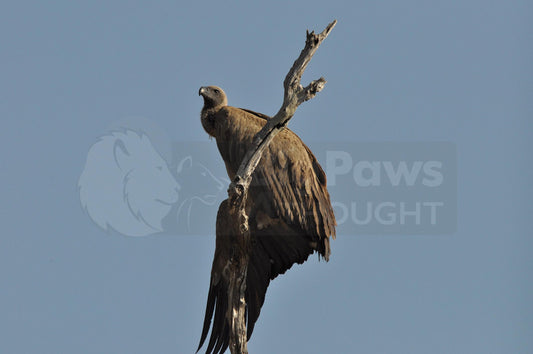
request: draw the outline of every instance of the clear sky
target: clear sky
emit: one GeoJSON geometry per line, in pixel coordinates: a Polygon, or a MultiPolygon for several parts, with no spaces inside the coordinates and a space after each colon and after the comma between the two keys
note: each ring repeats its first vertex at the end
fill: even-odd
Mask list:
{"type": "MultiPolygon", "coordinates": [[[[533,353],[532,163],[533,139],[533,54],[532,3],[525,1],[405,1],[308,1],[248,3],[213,2],[67,1],[9,1],[0,5],[0,188],[1,194],[0,277],[0,352],[8,354],[107,353],[193,353],[201,331],[214,246],[214,233],[190,234],[171,232],[136,238],[102,230],[81,206],[77,185],[91,147],[108,128],[134,116],[150,121],[178,145],[199,142],[217,158],[216,147],[200,126],[198,88],[211,83],[225,88],[230,104],[273,115],[282,103],[282,80],[303,46],[306,28],[320,31],[335,18],[339,23],[311,61],[304,82],[323,76],[329,81],[321,94],[300,107],[289,126],[313,147],[313,142],[379,145],[384,142],[445,142],[455,148],[456,187],[448,192],[456,197],[454,230],[439,234],[339,231],[329,264],[313,258],[272,282],[249,347],[250,353],[533,353]]],[[[211,224],[215,214],[206,213],[206,226],[211,224]]]]}

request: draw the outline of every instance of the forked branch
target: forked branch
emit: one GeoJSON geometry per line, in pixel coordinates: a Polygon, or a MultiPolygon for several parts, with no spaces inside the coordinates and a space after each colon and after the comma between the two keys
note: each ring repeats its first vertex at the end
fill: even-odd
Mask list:
{"type": "Polygon", "coordinates": [[[267,121],[265,125],[255,136],[251,147],[247,152],[234,179],[230,185],[228,191],[230,203],[230,215],[233,225],[239,225],[235,229],[237,233],[233,246],[234,252],[234,260],[231,268],[230,285],[228,291],[228,299],[230,304],[227,315],[231,317],[230,340],[230,350],[232,354],[247,354],[247,341],[245,315],[245,304],[246,277],[249,258],[250,243],[250,231],[245,206],[252,174],[260,160],[263,152],[278,133],[282,131],[293,116],[298,106],[313,97],[325,87],[326,80],[322,77],[303,87],[300,82],[303,74],[312,57],[322,42],[329,34],[338,21],[334,20],[319,34],[307,31],[305,46],[289,71],[284,81],[284,98],[282,106],[275,116],[267,121]]]}

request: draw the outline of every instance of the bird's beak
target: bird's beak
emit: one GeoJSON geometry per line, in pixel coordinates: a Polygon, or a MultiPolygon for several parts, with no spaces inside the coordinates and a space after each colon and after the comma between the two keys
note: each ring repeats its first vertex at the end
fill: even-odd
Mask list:
{"type": "Polygon", "coordinates": [[[198,94],[201,95],[206,91],[206,88],[204,87],[200,87],[199,92],[198,94]]]}

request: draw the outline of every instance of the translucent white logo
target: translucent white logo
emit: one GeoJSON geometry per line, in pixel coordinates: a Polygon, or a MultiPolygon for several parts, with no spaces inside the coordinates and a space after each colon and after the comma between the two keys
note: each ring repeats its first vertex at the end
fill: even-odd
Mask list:
{"type": "Polygon", "coordinates": [[[177,181],[171,173],[167,164],[153,146],[147,135],[130,130],[126,130],[122,132],[118,131],[101,137],[89,150],[85,166],[78,183],[81,204],[95,223],[105,230],[111,228],[122,234],[130,236],[143,236],[163,231],[162,221],[178,200],[180,188],[177,181]]]}

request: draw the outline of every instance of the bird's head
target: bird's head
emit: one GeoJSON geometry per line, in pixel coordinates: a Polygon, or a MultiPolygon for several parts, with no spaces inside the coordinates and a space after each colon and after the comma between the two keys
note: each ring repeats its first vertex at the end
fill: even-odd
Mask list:
{"type": "Polygon", "coordinates": [[[214,86],[204,86],[199,89],[199,95],[203,96],[204,100],[204,108],[212,108],[220,106],[227,106],[227,98],[225,93],[220,87],[214,86]]]}

